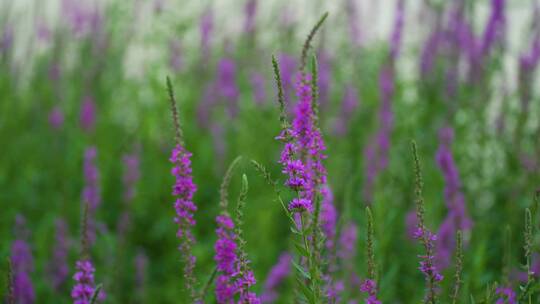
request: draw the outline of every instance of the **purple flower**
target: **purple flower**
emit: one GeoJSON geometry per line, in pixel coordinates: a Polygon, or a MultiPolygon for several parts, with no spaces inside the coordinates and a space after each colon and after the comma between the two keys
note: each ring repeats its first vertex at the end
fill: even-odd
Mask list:
{"type": "Polygon", "coordinates": [[[330,253],[334,250],[336,234],[336,230],[338,215],[337,211],[333,203],[333,195],[331,190],[328,185],[324,185],[321,190],[322,197],[320,218],[321,222],[320,225],[326,239],[326,248],[330,253]]]}
{"type": "Polygon", "coordinates": [[[262,74],[255,72],[251,74],[250,80],[252,88],[253,94],[254,99],[257,105],[262,105],[266,100],[265,78],[262,74]]]}
{"type": "Polygon", "coordinates": [[[258,1],[256,0],[247,0],[247,1],[244,8],[245,14],[245,18],[244,31],[247,33],[254,33],[255,29],[255,18],[257,9],[258,1]]]}
{"type": "Polygon", "coordinates": [[[139,162],[139,157],[137,153],[132,154],[125,154],[122,159],[124,164],[123,184],[124,186],[124,201],[129,202],[134,199],[135,193],[135,186],[138,181],[140,177],[139,162]]]}
{"type": "Polygon", "coordinates": [[[218,237],[214,246],[215,254],[214,259],[217,264],[217,270],[219,274],[216,281],[216,299],[218,303],[232,303],[234,300],[234,295],[239,292],[238,286],[235,282],[235,276],[238,271],[238,266],[237,245],[235,241],[236,236],[234,233],[234,223],[230,217],[224,213],[216,217],[216,219],[218,226],[216,233],[218,237]]]}
{"type": "Polygon", "coordinates": [[[346,8],[348,24],[349,36],[352,44],[356,46],[360,46],[362,41],[361,40],[362,36],[361,35],[360,25],[358,20],[360,20],[358,7],[355,2],[356,1],[350,0],[346,0],[346,8]]]}
{"type": "Polygon", "coordinates": [[[279,65],[283,87],[283,91],[286,104],[290,104],[290,96],[294,90],[295,72],[297,68],[298,63],[295,57],[285,53],[281,53],[278,57],[279,65]]]}
{"type": "Polygon", "coordinates": [[[455,231],[460,230],[465,231],[470,229],[472,225],[472,221],[466,213],[466,207],[463,193],[460,190],[461,185],[458,170],[453,158],[450,146],[454,138],[453,129],[446,127],[439,130],[440,145],[436,155],[437,162],[444,176],[445,182],[445,188],[444,192],[446,204],[448,209],[448,213],[446,218],[441,226],[438,234],[439,238],[437,243],[438,253],[436,258],[436,262],[439,268],[444,269],[449,266],[452,254],[455,247],[455,231]]]}
{"type": "Polygon", "coordinates": [[[13,26],[9,24],[5,25],[0,38],[0,53],[4,54],[9,52],[13,46],[14,34],[13,26]]]}
{"type": "Polygon", "coordinates": [[[193,201],[193,196],[196,190],[196,186],[193,181],[191,163],[190,157],[193,155],[185,149],[182,145],[179,144],[173,148],[171,156],[169,160],[174,165],[170,173],[175,177],[175,181],[171,194],[177,198],[174,204],[176,215],[173,221],[178,225],[177,236],[182,241],[179,249],[183,256],[184,260],[184,276],[186,279],[186,287],[193,293],[194,284],[193,271],[197,260],[191,251],[192,246],[195,241],[191,229],[195,224],[194,214],[197,209],[193,201]]]}
{"type": "Polygon", "coordinates": [[[277,263],[272,267],[264,284],[263,294],[262,292],[261,299],[262,303],[273,303],[278,297],[277,287],[283,282],[290,273],[290,269],[292,258],[290,254],[285,252],[281,254],[279,258],[277,263]]]}
{"type": "Polygon", "coordinates": [[[345,261],[352,261],[356,255],[356,250],[358,234],[358,229],[356,225],[351,222],[344,227],[342,232],[341,232],[339,244],[340,244],[340,249],[338,252],[338,256],[345,261]]]}
{"type": "Polygon", "coordinates": [[[325,108],[328,106],[330,86],[332,78],[331,71],[332,73],[332,64],[330,54],[324,50],[320,50],[318,56],[318,78],[319,100],[321,108],[325,108]]]}
{"type": "Polygon", "coordinates": [[[295,198],[289,203],[288,207],[289,211],[297,213],[301,213],[306,211],[311,212],[313,211],[313,206],[311,200],[300,198],[295,198]]]}
{"type": "Polygon", "coordinates": [[[49,113],[49,123],[53,129],[57,130],[61,128],[64,122],[64,115],[62,109],[58,106],[54,106],[49,113]]]}
{"type": "Polygon", "coordinates": [[[58,292],[66,281],[69,275],[69,267],[67,262],[67,258],[69,247],[67,239],[67,227],[66,222],[62,219],[58,219],[56,222],[56,228],[55,243],[53,249],[53,255],[51,260],[48,266],[48,271],[54,290],[58,292]]]}
{"type": "Polygon", "coordinates": [[[218,65],[217,78],[216,83],[218,92],[221,98],[228,102],[229,113],[232,118],[236,117],[238,110],[238,104],[239,90],[236,83],[236,65],[233,59],[227,58],[222,58],[218,65]]]}
{"type": "Polygon", "coordinates": [[[423,244],[425,248],[426,254],[417,256],[421,259],[420,262],[420,267],[418,268],[424,275],[430,289],[431,289],[427,295],[426,302],[432,302],[436,292],[435,288],[434,283],[442,281],[443,277],[439,272],[437,268],[434,263],[435,263],[434,259],[435,243],[437,240],[437,236],[424,227],[419,226],[414,233],[414,238],[420,240],[423,244]]]}
{"type": "Polygon", "coordinates": [[[96,108],[95,103],[93,98],[89,96],[85,96],[87,97],[84,97],[80,112],[80,122],[81,128],[86,132],[92,132],[95,126],[96,114],[96,108]]]}
{"type": "Polygon", "coordinates": [[[341,136],[345,135],[347,133],[350,121],[359,103],[358,93],[356,89],[352,85],[348,85],[345,90],[345,93],[342,100],[341,110],[340,114],[336,119],[334,126],[334,131],[336,135],[341,136]]]}
{"type": "Polygon", "coordinates": [[[177,39],[171,39],[169,43],[169,65],[175,73],[181,71],[184,66],[184,62],[182,56],[182,47],[180,41],[177,39]]]}
{"type": "Polygon", "coordinates": [[[101,203],[101,199],[99,181],[99,172],[95,162],[97,155],[97,149],[94,147],[90,147],[86,149],[84,156],[84,166],[83,164],[84,180],[85,184],[82,193],[82,204],[88,204],[88,225],[87,230],[89,242],[92,243],[95,241],[96,225],[94,218],[98,207],[101,203]]]}
{"type": "Polygon", "coordinates": [[[516,295],[512,288],[508,287],[500,287],[496,289],[496,294],[500,296],[496,301],[495,303],[498,304],[517,304],[516,295]]]}
{"type": "Polygon", "coordinates": [[[26,241],[22,239],[16,239],[11,246],[11,259],[13,275],[13,290],[15,302],[22,304],[30,304],[35,302],[35,294],[30,275],[34,270],[32,253],[30,247],[26,241]]]}
{"type": "Polygon", "coordinates": [[[381,301],[378,300],[376,296],[377,290],[377,285],[375,281],[371,279],[367,279],[360,285],[360,290],[368,295],[365,302],[367,304],[381,304],[381,301]]]}
{"type": "Polygon", "coordinates": [[[482,41],[480,47],[481,53],[484,57],[488,56],[494,44],[501,41],[504,37],[505,25],[505,0],[492,0],[491,4],[492,8],[491,14],[489,18],[483,34],[482,41]]]}
{"type": "Polygon", "coordinates": [[[210,7],[203,14],[201,18],[199,27],[201,39],[201,45],[204,61],[205,63],[210,54],[211,42],[210,40],[213,29],[213,13],[210,7]]]}
{"type": "Polygon", "coordinates": [[[394,22],[394,26],[391,38],[390,49],[390,57],[394,62],[399,55],[401,47],[402,34],[404,25],[404,15],[405,13],[404,0],[397,0],[397,5],[396,14],[394,22]]]}
{"type": "Polygon", "coordinates": [[[393,127],[393,120],[394,116],[392,110],[392,101],[394,93],[394,70],[390,65],[386,65],[381,68],[379,79],[379,86],[381,103],[379,109],[379,125],[378,129],[364,150],[365,160],[365,167],[364,198],[368,204],[373,200],[372,196],[373,190],[377,176],[388,167],[388,158],[390,146],[390,138],[393,127]]]}
{"type": "Polygon", "coordinates": [[[135,281],[137,289],[140,289],[144,287],[146,280],[148,264],[148,259],[147,255],[143,252],[142,251],[137,253],[135,257],[135,281]]]}
{"type": "MultiPolygon", "coordinates": [[[[92,296],[95,290],[94,275],[95,269],[92,263],[89,259],[84,259],[76,262],[76,272],[73,277],[76,283],[73,288],[71,292],[71,296],[74,301],[73,304],[89,304],[92,296]]],[[[105,300],[105,294],[101,289],[98,296],[98,302],[101,302],[105,300]]]]}

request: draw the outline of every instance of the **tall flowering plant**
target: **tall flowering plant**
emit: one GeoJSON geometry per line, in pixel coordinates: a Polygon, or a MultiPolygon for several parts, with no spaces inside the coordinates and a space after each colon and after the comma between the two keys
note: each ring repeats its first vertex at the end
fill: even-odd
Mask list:
{"type": "Polygon", "coordinates": [[[174,220],[178,227],[177,236],[180,240],[180,250],[184,264],[183,270],[185,282],[185,287],[194,302],[197,302],[199,297],[195,289],[196,281],[193,273],[196,262],[196,257],[192,254],[192,249],[195,239],[191,229],[195,224],[194,214],[197,209],[193,201],[193,196],[196,190],[196,186],[193,181],[191,163],[191,153],[185,149],[181,132],[174,94],[171,82],[167,77],[167,87],[170,100],[174,126],[175,128],[175,146],[172,151],[169,161],[174,165],[170,173],[175,177],[175,182],[172,190],[172,194],[176,199],[174,205],[176,213],[174,220]]]}

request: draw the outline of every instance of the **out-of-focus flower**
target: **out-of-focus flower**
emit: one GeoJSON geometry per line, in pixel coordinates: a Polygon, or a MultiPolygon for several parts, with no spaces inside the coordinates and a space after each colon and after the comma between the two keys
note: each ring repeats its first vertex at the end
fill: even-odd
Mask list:
{"type": "Polygon", "coordinates": [[[292,257],[289,253],[282,253],[279,258],[277,263],[273,266],[268,275],[264,284],[264,289],[261,298],[262,303],[273,303],[278,297],[278,291],[276,290],[281,283],[286,279],[290,272],[292,257]]]}
{"type": "Polygon", "coordinates": [[[80,122],[81,128],[86,132],[92,132],[95,126],[96,114],[96,107],[94,99],[90,96],[85,96],[82,103],[80,113],[80,122]]]}
{"type": "Polygon", "coordinates": [[[62,110],[59,106],[54,106],[49,113],[49,118],[48,116],[49,123],[53,129],[57,130],[61,128],[64,122],[64,114],[62,110]]]}

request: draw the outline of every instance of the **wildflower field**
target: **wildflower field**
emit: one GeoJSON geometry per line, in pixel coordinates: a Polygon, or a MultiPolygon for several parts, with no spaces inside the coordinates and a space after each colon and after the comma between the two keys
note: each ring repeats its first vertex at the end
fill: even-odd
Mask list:
{"type": "Polygon", "coordinates": [[[540,303],[540,2],[536,0],[337,0],[333,1],[191,0],[72,0],[28,1],[0,0],[0,302],[9,304],[60,303],[348,303],[540,303]]]}

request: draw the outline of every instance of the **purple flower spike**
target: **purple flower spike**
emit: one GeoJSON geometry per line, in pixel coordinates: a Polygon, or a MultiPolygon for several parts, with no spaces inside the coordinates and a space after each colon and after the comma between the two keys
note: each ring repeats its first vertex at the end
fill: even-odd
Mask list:
{"type": "Polygon", "coordinates": [[[224,58],[220,60],[218,65],[217,78],[217,89],[221,98],[228,102],[229,113],[232,118],[236,117],[238,113],[238,104],[239,90],[236,83],[236,65],[233,59],[228,58],[224,58]]]}
{"type": "Polygon", "coordinates": [[[517,304],[516,293],[509,287],[500,287],[496,289],[496,294],[500,296],[496,301],[495,303],[498,304],[517,304]]]}
{"type": "Polygon", "coordinates": [[[13,275],[13,289],[15,302],[22,304],[30,304],[34,303],[36,298],[30,275],[34,271],[33,263],[33,259],[30,247],[26,241],[21,239],[16,239],[11,246],[11,259],[13,275]]]}
{"type": "Polygon", "coordinates": [[[278,297],[277,287],[286,279],[290,272],[292,257],[289,253],[282,253],[279,258],[277,263],[273,266],[264,284],[264,290],[261,296],[262,303],[273,303],[278,297]]]}
{"type": "Polygon", "coordinates": [[[245,32],[250,34],[254,33],[255,29],[255,18],[258,4],[258,0],[247,0],[247,1],[244,8],[245,14],[245,18],[244,30],[245,32]]]}
{"type": "Polygon", "coordinates": [[[67,258],[69,247],[67,240],[67,227],[66,222],[62,219],[58,219],[56,222],[56,229],[55,242],[53,252],[53,256],[48,267],[48,272],[50,276],[53,287],[55,291],[60,291],[62,286],[63,286],[69,276],[69,267],[67,263],[67,258]]]}
{"type": "Polygon", "coordinates": [[[436,264],[440,269],[444,269],[449,266],[452,254],[455,247],[455,234],[457,230],[466,231],[471,229],[472,221],[466,212],[466,209],[464,196],[460,189],[461,185],[458,170],[452,155],[451,146],[454,136],[453,129],[446,127],[439,131],[440,146],[436,154],[436,160],[444,176],[445,182],[444,196],[448,210],[447,216],[439,230],[439,236],[437,244],[438,252],[436,258],[436,264]]]}
{"type": "Polygon", "coordinates": [[[86,149],[84,156],[84,165],[83,169],[84,173],[84,179],[85,183],[82,194],[82,204],[88,204],[88,222],[87,233],[90,244],[94,243],[96,236],[96,224],[94,218],[98,208],[101,203],[100,187],[99,182],[99,171],[95,163],[97,156],[97,149],[94,147],[90,147],[86,149]]]}
{"type": "Polygon", "coordinates": [[[402,41],[402,36],[404,24],[405,6],[405,0],[397,0],[396,16],[395,16],[393,32],[392,33],[390,47],[390,58],[395,61],[398,57],[400,52],[402,41]]]}
{"type": "Polygon", "coordinates": [[[64,122],[64,115],[62,110],[59,106],[55,106],[55,107],[51,109],[48,119],[49,119],[49,123],[53,129],[58,130],[61,128],[64,122]]]}
{"type": "MultiPolygon", "coordinates": [[[[76,283],[72,290],[71,295],[74,301],[73,304],[89,304],[92,296],[95,290],[94,275],[95,269],[91,261],[82,259],[84,260],[77,261],[76,266],[76,272],[73,277],[76,283]]],[[[98,302],[101,302],[105,300],[105,294],[101,289],[98,296],[98,302]]]]}
{"type": "Polygon", "coordinates": [[[95,102],[93,98],[89,96],[86,96],[83,100],[83,101],[80,112],[80,122],[81,128],[86,132],[92,132],[95,126],[96,114],[96,107],[95,102]]]}

